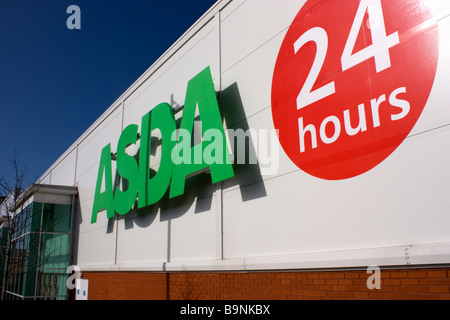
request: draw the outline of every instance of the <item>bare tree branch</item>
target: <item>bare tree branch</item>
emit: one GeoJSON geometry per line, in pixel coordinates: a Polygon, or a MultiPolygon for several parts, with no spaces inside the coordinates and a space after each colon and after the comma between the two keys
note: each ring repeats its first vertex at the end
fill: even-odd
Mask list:
{"type": "MultiPolygon", "coordinates": [[[[44,213],[43,206],[36,211],[34,205],[25,207],[25,203],[21,197],[24,187],[24,182],[27,170],[20,168],[18,159],[20,153],[16,151],[10,161],[14,175],[14,180],[11,184],[2,174],[0,177],[0,195],[6,195],[5,200],[1,203],[0,212],[3,222],[3,227],[0,236],[2,236],[0,248],[0,260],[4,265],[4,269],[0,271],[3,275],[1,282],[1,289],[0,300],[6,299],[6,291],[10,282],[14,277],[21,276],[43,265],[53,253],[51,252],[47,253],[47,257],[38,254],[42,242],[43,230],[40,230],[40,223],[38,230],[34,230],[35,226],[31,225],[37,220],[42,221],[41,217],[44,213]],[[37,215],[39,219],[32,220],[37,215]]],[[[32,185],[32,187],[38,190],[39,185],[32,185]]],[[[50,223],[56,224],[58,219],[56,219],[50,223]]],[[[47,229],[51,229],[51,225],[47,225],[47,229]]]]}

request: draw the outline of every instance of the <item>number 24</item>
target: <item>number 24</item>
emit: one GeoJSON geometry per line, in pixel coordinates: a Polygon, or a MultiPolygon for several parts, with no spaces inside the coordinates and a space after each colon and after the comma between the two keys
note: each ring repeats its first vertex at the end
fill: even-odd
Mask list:
{"type": "MultiPolygon", "coordinates": [[[[361,0],[359,7],[348,37],[341,59],[342,67],[342,71],[347,70],[373,57],[375,60],[376,72],[378,73],[391,67],[391,63],[389,49],[400,43],[398,32],[392,34],[387,36],[382,8],[381,4],[381,0],[361,0]],[[353,53],[359,31],[361,29],[366,11],[368,11],[372,41],[371,45],[355,53],[353,53]]],[[[326,57],[328,46],[328,37],[326,32],[323,28],[315,27],[304,33],[294,44],[295,54],[299,51],[302,46],[311,41],[316,43],[317,49],[316,56],[310,72],[297,98],[297,109],[303,108],[322,99],[335,93],[335,85],[334,81],[327,84],[313,91],[312,88],[318,77],[326,57]]]]}

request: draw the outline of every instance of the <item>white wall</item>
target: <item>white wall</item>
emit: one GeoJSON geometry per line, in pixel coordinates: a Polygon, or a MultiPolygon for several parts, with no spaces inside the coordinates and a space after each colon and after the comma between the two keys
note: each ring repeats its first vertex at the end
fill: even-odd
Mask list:
{"type": "MultiPolygon", "coordinates": [[[[238,171],[236,177],[217,185],[212,185],[205,177],[190,185],[186,195],[172,201],[164,201],[153,207],[144,215],[133,212],[126,216],[108,221],[104,212],[99,214],[97,224],[91,224],[92,205],[101,149],[110,142],[114,153],[121,130],[130,124],[140,124],[141,117],[160,102],[183,105],[188,80],[210,65],[216,90],[224,92],[231,88],[238,89],[244,113],[234,115],[232,126],[274,130],[271,107],[271,90],[273,71],[280,47],[289,26],[306,1],[295,0],[221,0],[127,91],[105,113],[41,178],[44,183],[75,185],[79,188],[79,215],[78,264],[85,270],[191,270],[344,267],[367,266],[371,264],[388,265],[450,263],[450,196],[450,118],[448,82],[450,78],[450,19],[445,14],[439,22],[440,50],[437,76],[425,110],[410,135],[394,153],[374,169],[355,178],[337,181],[327,181],[310,176],[301,170],[279,149],[279,169],[275,174],[261,175],[254,167],[247,172],[238,171]]],[[[450,4],[444,4],[444,12],[450,9],[450,4]]]]}

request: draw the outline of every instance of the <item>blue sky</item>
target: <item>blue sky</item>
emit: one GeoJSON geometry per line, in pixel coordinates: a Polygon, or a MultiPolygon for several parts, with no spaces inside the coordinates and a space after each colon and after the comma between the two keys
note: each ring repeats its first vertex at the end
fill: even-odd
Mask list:
{"type": "Polygon", "coordinates": [[[119,0],[111,1],[99,0],[0,0],[0,174],[11,180],[11,159],[16,149],[19,153],[19,166],[27,168],[26,183],[32,184],[132,83],[136,80],[193,24],[214,4],[215,0],[188,1],[176,0],[169,1],[119,0]],[[69,30],[65,24],[70,15],[65,12],[70,5],[77,5],[81,11],[81,30],[69,30]]]}

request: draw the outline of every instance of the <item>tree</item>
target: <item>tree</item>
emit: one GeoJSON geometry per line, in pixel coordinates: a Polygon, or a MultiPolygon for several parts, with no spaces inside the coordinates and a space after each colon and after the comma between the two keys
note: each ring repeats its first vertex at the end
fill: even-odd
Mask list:
{"type": "Polygon", "coordinates": [[[24,251],[19,252],[18,243],[17,239],[15,239],[15,235],[24,230],[27,222],[22,219],[18,219],[10,209],[17,206],[20,194],[23,189],[24,179],[26,175],[26,168],[20,169],[18,162],[19,153],[16,150],[11,161],[14,172],[14,180],[11,184],[2,174],[0,177],[0,194],[7,195],[1,204],[0,210],[2,221],[0,260],[0,264],[3,268],[0,271],[2,276],[0,300],[4,300],[8,281],[11,277],[11,275],[20,272],[24,268],[27,258],[24,251]]]}
{"type": "Polygon", "coordinates": [[[33,292],[35,289],[37,269],[48,261],[53,252],[42,253],[41,246],[45,232],[42,232],[42,220],[46,221],[46,229],[49,230],[56,224],[58,219],[56,218],[48,222],[40,206],[28,205],[25,208],[25,201],[28,191],[35,192],[39,191],[40,185],[34,184],[25,189],[25,180],[27,169],[21,169],[18,162],[19,153],[16,151],[10,161],[13,171],[13,181],[11,182],[6,179],[3,174],[0,177],[0,194],[7,195],[1,204],[0,210],[2,221],[0,255],[0,265],[1,285],[0,300],[5,300],[7,288],[13,286],[22,286],[21,289],[26,290],[25,286],[32,286],[33,292]]]}
{"type": "MultiPolygon", "coordinates": [[[[8,181],[2,173],[0,177],[0,194],[7,195],[0,206],[0,216],[2,220],[0,232],[1,239],[0,254],[0,283],[1,287],[0,296],[1,301],[14,295],[20,298],[55,298],[62,296],[61,292],[64,288],[61,282],[65,283],[65,279],[67,266],[60,267],[63,271],[55,269],[55,265],[68,258],[68,252],[70,232],[70,221],[72,206],[63,205],[41,201],[36,201],[35,197],[55,191],[53,186],[34,183],[24,189],[25,178],[27,169],[20,169],[18,158],[19,153],[16,151],[10,161],[13,171],[12,183],[8,181]]],[[[72,195],[72,204],[74,199],[72,195]]]]}

